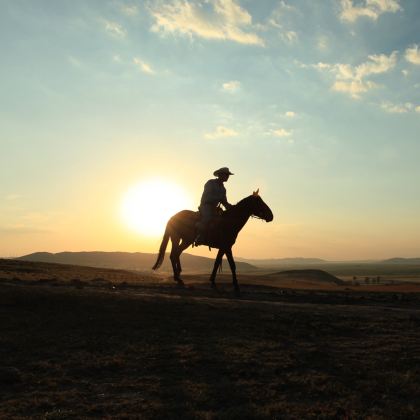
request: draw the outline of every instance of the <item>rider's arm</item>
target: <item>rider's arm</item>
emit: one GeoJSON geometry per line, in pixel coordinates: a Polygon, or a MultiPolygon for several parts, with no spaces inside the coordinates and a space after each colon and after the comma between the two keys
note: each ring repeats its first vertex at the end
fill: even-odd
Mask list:
{"type": "Polygon", "coordinates": [[[226,208],[224,209],[228,209],[233,206],[227,201],[226,191],[225,189],[223,197],[220,202],[221,202],[221,204],[226,208]]]}

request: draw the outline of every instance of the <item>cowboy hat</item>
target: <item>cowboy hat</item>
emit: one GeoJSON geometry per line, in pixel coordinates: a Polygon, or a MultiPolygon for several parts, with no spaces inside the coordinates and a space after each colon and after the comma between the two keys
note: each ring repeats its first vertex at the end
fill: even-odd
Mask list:
{"type": "Polygon", "coordinates": [[[218,176],[222,174],[234,175],[234,174],[230,172],[229,168],[225,167],[223,167],[219,169],[215,171],[214,171],[213,175],[216,176],[218,176]]]}

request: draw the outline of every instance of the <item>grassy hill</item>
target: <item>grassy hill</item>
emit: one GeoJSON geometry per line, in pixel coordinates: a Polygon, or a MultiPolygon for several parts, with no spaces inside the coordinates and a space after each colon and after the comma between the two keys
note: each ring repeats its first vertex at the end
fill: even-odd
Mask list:
{"type": "Polygon", "coordinates": [[[158,274],[59,264],[0,259],[0,419],[31,418],[50,419],[104,418],[147,419],[296,419],[417,418],[420,411],[420,343],[419,286],[410,293],[402,293],[404,284],[391,286],[378,285],[352,289],[335,284],[335,277],[318,270],[296,270],[265,275],[248,273],[241,274],[242,299],[233,298],[230,276],[221,277],[218,291],[211,290],[206,274],[191,275],[186,282],[188,287],[180,289],[166,276],[166,281],[159,282],[158,274]],[[277,284],[283,278],[299,288],[287,289],[260,285],[264,278],[277,284]],[[328,290],[300,289],[303,281],[323,284],[328,290]]]}
{"type": "MultiPolygon", "coordinates": [[[[65,264],[86,266],[108,268],[143,271],[151,269],[156,259],[156,254],[152,253],[144,253],[138,252],[134,253],[124,252],[62,252],[58,253],[38,252],[16,258],[20,260],[28,261],[65,264]]],[[[186,253],[182,254],[181,261],[184,272],[210,272],[213,267],[216,254],[214,251],[212,258],[196,256],[186,253]]],[[[237,262],[237,268],[238,272],[254,271],[258,268],[246,262],[237,262]]],[[[162,266],[161,271],[172,271],[168,253],[162,266]]]]}

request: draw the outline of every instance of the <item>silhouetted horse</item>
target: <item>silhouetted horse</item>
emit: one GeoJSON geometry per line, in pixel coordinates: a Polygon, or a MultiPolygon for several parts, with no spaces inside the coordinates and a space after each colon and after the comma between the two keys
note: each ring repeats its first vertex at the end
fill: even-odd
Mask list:
{"type": "MultiPolygon", "coordinates": [[[[215,288],[215,279],[218,267],[220,266],[224,254],[226,254],[232,273],[233,284],[236,292],[239,293],[239,287],[236,276],[236,267],[232,253],[232,247],[236,240],[238,234],[251,216],[259,218],[269,222],[273,220],[273,213],[260,197],[257,190],[250,196],[246,197],[226,211],[210,226],[206,244],[211,247],[219,249],[210,279],[212,287],[215,288]]],[[[155,264],[153,270],[159,269],[164,259],[166,249],[169,239],[171,239],[172,245],[170,256],[174,274],[174,279],[178,284],[183,285],[183,281],[180,277],[181,269],[180,258],[181,253],[191,245],[192,245],[196,236],[196,225],[199,217],[199,213],[188,210],[183,210],[171,217],[168,222],[160,247],[158,256],[155,264]]]]}

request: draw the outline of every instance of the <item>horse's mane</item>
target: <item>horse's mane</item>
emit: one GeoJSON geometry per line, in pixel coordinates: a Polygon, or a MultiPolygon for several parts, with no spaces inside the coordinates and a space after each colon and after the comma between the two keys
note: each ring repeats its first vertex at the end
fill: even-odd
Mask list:
{"type": "Polygon", "coordinates": [[[254,195],[250,195],[242,199],[230,208],[223,212],[223,215],[227,215],[226,216],[230,215],[236,210],[240,209],[246,205],[254,195]]]}
{"type": "Polygon", "coordinates": [[[253,196],[254,198],[254,195],[249,195],[251,196],[248,196],[242,199],[233,206],[239,206],[250,200],[253,196]]]}

